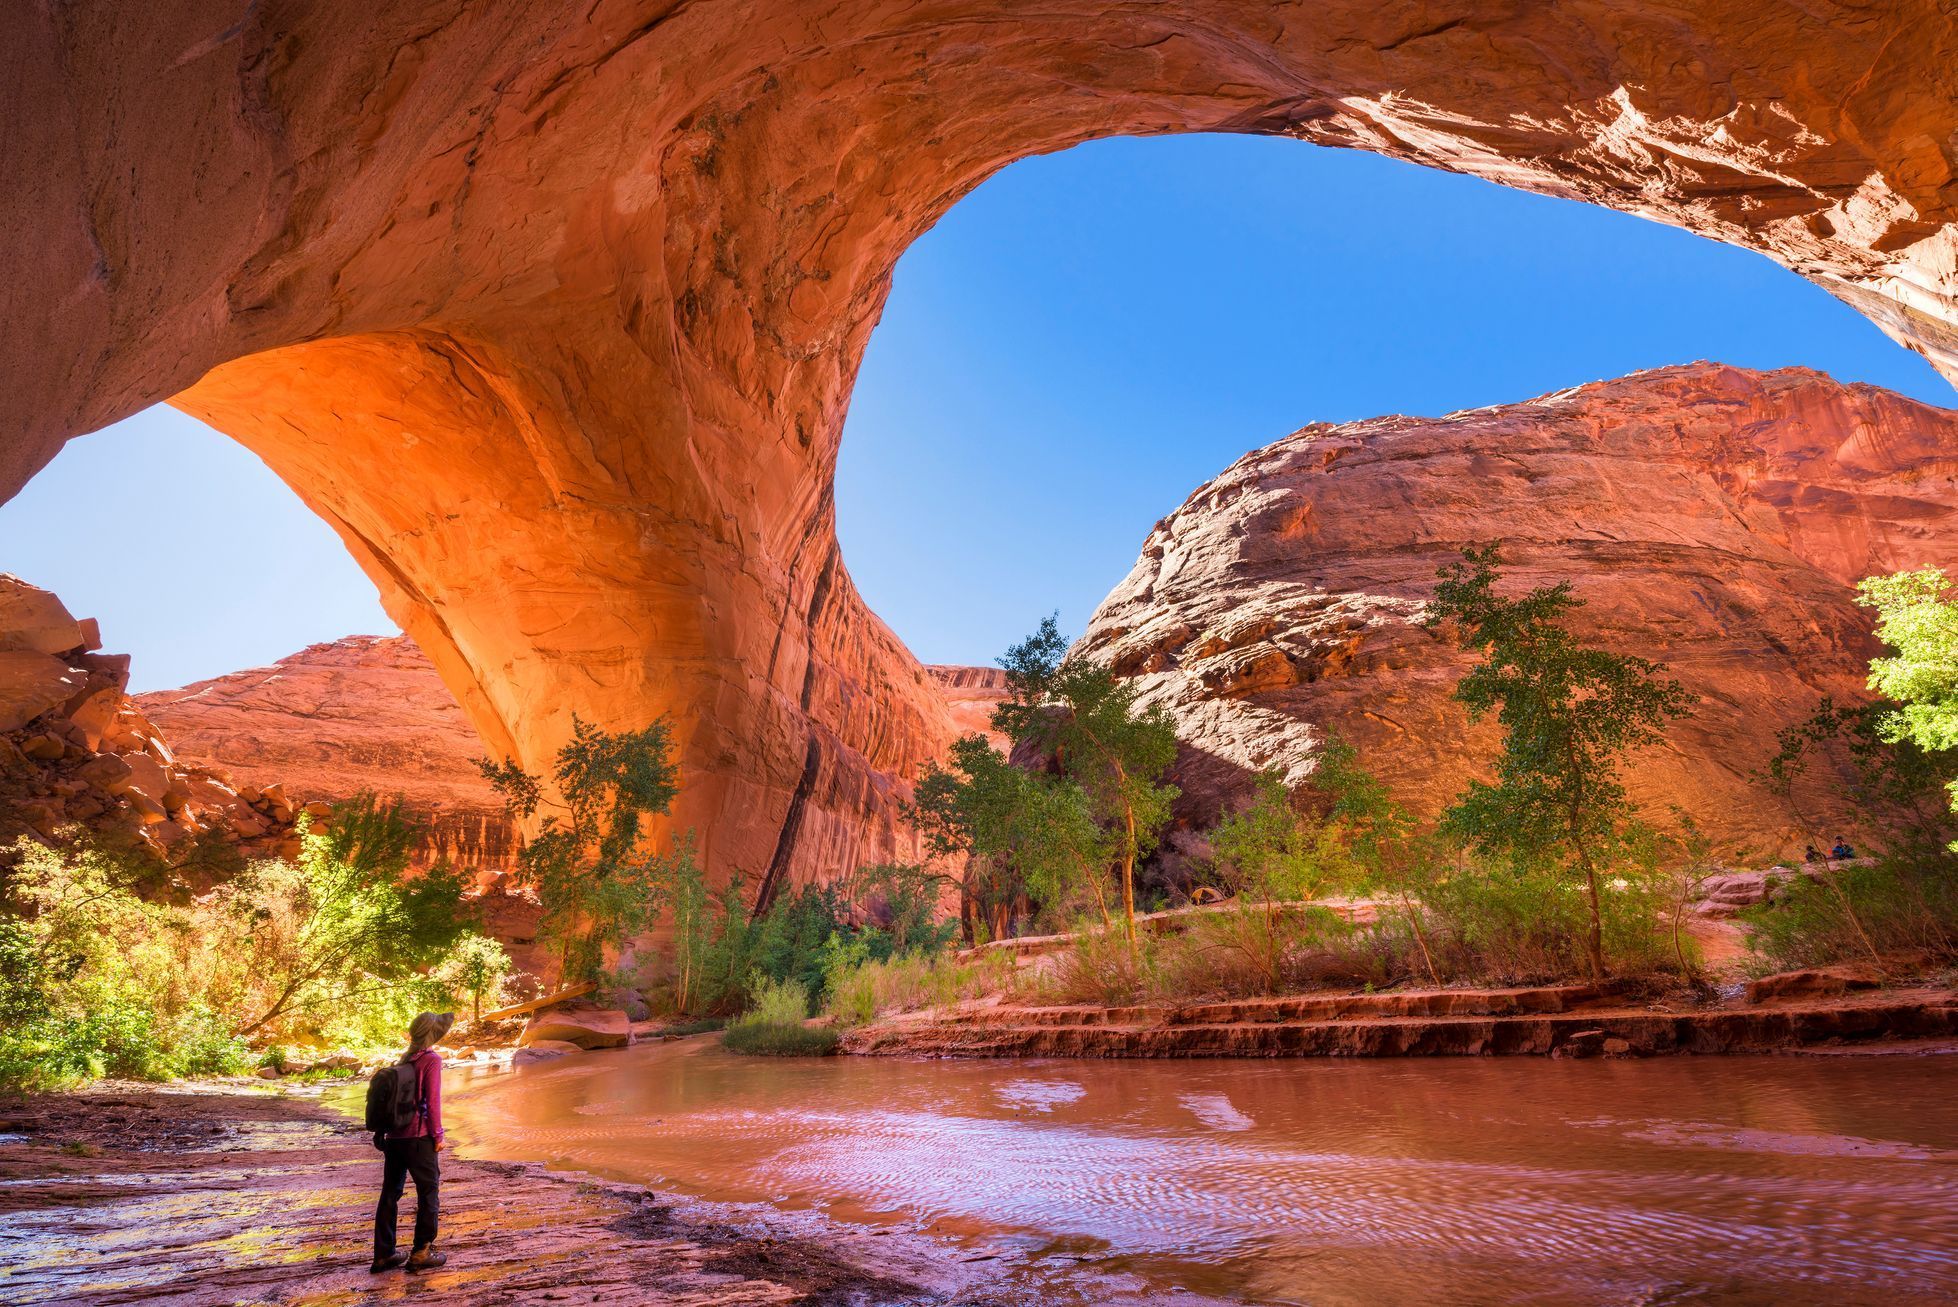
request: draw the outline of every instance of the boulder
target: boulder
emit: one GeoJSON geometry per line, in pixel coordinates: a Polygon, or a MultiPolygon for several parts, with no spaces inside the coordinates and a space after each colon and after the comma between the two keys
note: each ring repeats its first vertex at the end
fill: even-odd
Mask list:
{"type": "Polygon", "coordinates": [[[86,673],[47,653],[29,649],[0,650],[0,731],[17,730],[36,718],[66,702],[86,685],[86,673]]]}
{"type": "Polygon", "coordinates": [[[55,595],[10,574],[0,574],[0,652],[32,652],[48,655],[64,654],[84,648],[91,637],[55,595]]]}
{"type": "Polygon", "coordinates": [[[531,1019],[518,1041],[520,1047],[528,1047],[540,1041],[567,1042],[587,1050],[625,1046],[632,1041],[631,1020],[623,1010],[560,1010],[538,1014],[531,1019]]]}
{"type": "Polygon", "coordinates": [[[511,1059],[512,1065],[549,1060],[585,1051],[579,1044],[559,1040],[540,1040],[533,1043],[522,1045],[513,1054],[511,1059]]]}
{"type": "Polygon", "coordinates": [[[1749,983],[1746,992],[1747,1002],[1754,1003],[1780,999],[1835,997],[1852,990],[1878,988],[1886,982],[1880,969],[1868,963],[1845,963],[1815,968],[1801,969],[1770,975],[1749,983]]]}

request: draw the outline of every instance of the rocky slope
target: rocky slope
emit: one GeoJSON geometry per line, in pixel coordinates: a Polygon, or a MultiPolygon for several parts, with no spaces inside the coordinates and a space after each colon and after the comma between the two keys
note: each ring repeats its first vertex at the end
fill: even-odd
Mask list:
{"type": "Polygon", "coordinates": [[[310,800],[343,801],[363,791],[401,798],[430,825],[427,857],[485,871],[510,871],[518,833],[474,763],[486,750],[422,651],[405,637],[354,636],[309,647],[267,667],[248,669],[175,689],[137,695],[135,705],[164,731],[181,755],[219,766],[246,783],[283,782],[290,792],[310,800]]]}
{"type": "Polygon", "coordinates": [[[1011,161],[1111,135],[1234,130],[1358,148],[1644,215],[1764,253],[1807,276],[1958,376],[1958,102],[1946,90],[1958,19],[1937,1],[1537,5],[1491,0],[1382,5],[1371,0],[1166,0],[1162,3],[796,0],[762,6],[624,0],[598,5],[155,0],[147,5],[10,5],[0,23],[9,130],[0,141],[0,246],[17,252],[0,321],[0,496],[9,495],[73,437],[167,399],[249,445],[338,531],[493,750],[538,769],[568,737],[573,716],[620,728],[671,712],[693,782],[676,812],[715,871],[801,877],[900,852],[900,783],[952,733],[921,669],[860,602],[836,553],[832,481],[848,396],[900,255],[962,196],[1011,161]]]}
{"type": "Polygon", "coordinates": [[[1851,601],[1856,581],[1870,574],[1958,558],[1958,414],[1797,369],[1764,374],[1699,363],[1633,375],[1527,401],[1428,419],[1400,417],[1309,427],[1241,459],[1154,528],[1134,569],[1098,609],[1078,647],[1140,681],[1144,699],[1174,713],[1183,745],[1177,768],[1187,822],[1205,824],[1258,770],[1275,767],[1302,781],[1326,732],[1337,729],[1416,808],[1431,815],[1448,802],[1496,746],[1494,724],[1471,727],[1450,692],[1469,660],[1421,621],[1437,570],[1465,545],[1503,540],[1515,588],[1568,579],[1586,604],[1577,623],[1612,648],[1662,658],[1693,695],[1696,713],[1629,771],[1634,797],[1659,813],[1678,803],[1734,853],[1777,854],[1865,828],[1864,815],[1846,809],[1819,773],[1784,802],[1753,778],[1774,750],[1775,731],[1805,718],[1822,695],[1860,701],[1873,645],[1868,615],[1851,601]]]}
{"type": "Polygon", "coordinates": [[[55,595],[8,574],[0,574],[0,846],[22,836],[51,841],[73,827],[131,840],[162,859],[177,862],[187,857],[199,836],[209,837],[249,855],[294,854],[296,805],[276,780],[236,783],[226,770],[179,757],[155,725],[126,694],[131,659],[97,652],[101,643],[95,620],[77,621],[55,595]]]}

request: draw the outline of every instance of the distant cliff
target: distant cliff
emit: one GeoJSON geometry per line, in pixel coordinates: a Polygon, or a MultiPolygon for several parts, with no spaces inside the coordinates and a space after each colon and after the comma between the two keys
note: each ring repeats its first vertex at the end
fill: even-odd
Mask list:
{"type": "Polygon", "coordinates": [[[517,848],[517,830],[472,761],[485,752],[471,726],[421,650],[406,637],[354,636],[309,647],[271,665],[135,697],[140,710],[164,732],[181,755],[224,768],[239,781],[264,784],[280,780],[294,800],[337,802],[364,790],[401,798],[430,824],[429,857],[488,872],[509,871],[517,848]]]}

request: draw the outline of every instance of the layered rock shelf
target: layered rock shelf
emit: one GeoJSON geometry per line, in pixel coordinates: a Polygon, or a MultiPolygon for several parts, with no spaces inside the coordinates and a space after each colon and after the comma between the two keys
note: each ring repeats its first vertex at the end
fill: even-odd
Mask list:
{"type": "Polygon", "coordinates": [[[1759,1053],[1896,1040],[1939,1041],[1934,1051],[1947,1051],[1958,1034],[1958,995],[1947,988],[1673,1010],[1662,1004],[1637,1004],[1608,987],[1560,986],[1517,990],[1451,990],[1252,999],[1179,1006],[1041,1008],[983,1004],[886,1020],[845,1035],[845,1051],[864,1054],[964,1057],[1084,1057],[1088,1058],[1472,1056],[1521,1055],[1576,1057],[1759,1053]]]}

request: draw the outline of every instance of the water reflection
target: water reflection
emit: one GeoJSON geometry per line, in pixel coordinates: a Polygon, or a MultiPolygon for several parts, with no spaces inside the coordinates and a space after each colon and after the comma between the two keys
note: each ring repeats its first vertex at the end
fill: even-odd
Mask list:
{"type": "Polygon", "coordinates": [[[824,1207],[844,1219],[914,1221],[951,1236],[1017,1236],[1061,1259],[1081,1259],[1209,1292],[1323,1305],[1399,1303],[1922,1303],[1958,1301],[1958,1059],[1665,1059],[1646,1062],[1451,1061],[931,1062],[847,1058],[783,1061],[733,1058],[708,1037],[483,1076],[456,1091],[452,1130],[472,1155],[537,1160],[720,1199],[824,1207]]]}

